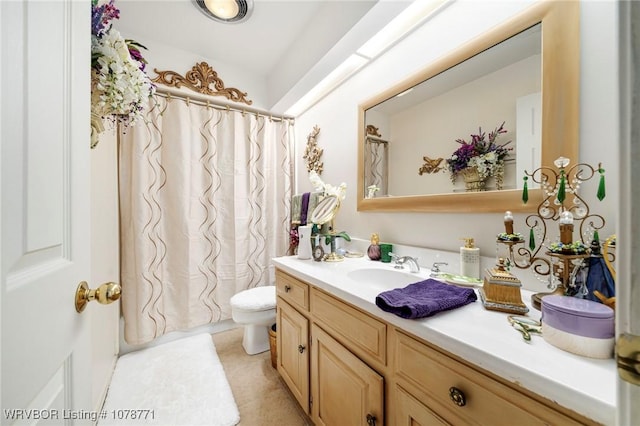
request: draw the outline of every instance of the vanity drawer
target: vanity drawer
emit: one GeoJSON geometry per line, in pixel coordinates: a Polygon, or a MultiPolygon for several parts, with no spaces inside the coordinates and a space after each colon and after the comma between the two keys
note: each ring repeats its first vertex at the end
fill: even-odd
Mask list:
{"type": "Polygon", "coordinates": [[[311,294],[311,309],[315,319],[346,347],[366,361],[372,360],[382,366],[386,365],[386,324],[343,302],[313,287],[311,294]]]}
{"type": "Polygon", "coordinates": [[[548,406],[465,365],[401,332],[394,330],[392,334],[393,344],[393,369],[396,381],[402,385],[422,401],[433,401],[428,406],[444,419],[453,424],[465,423],[470,424],[515,425],[582,424],[548,406]]]}
{"type": "Polygon", "coordinates": [[[278,269],[277,268],[275,273],[276,279],[276,287],[277,295],[288,302],[293,306],[301,310],[308,311],[309,309],[309,285],[293,277],[278,269]]]}

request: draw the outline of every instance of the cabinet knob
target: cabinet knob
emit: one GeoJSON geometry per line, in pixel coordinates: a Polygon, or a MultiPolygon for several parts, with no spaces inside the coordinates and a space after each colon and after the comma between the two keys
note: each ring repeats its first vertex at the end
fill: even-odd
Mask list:
{"type": "Polygon", "coordinates": [[[301,354],[305,351],[306,347],[303,345],[299,345],[298,348],[299,353],[301,353],[301,354]]]}
{"type": "Polygon", "coordinates": [[[375,426],[376,424],[376,417],[371,414],[367,414],[366,419],[367,424],[370,426],[375,426]]]}
{"type": "Polygon", "coordinates": [[[291,289],[291,286],[287,285],[286,286],[285,284],[284,289],[287,294],[291,289]]]}
{"type": "Polygon", "coordinates": [[[465,405],[466,405],[466,398],[463,392],[459,389],[455,387],[451,387],[449,390],[450,395],[450,399],[457,405],[461,407],[465,405]]]}

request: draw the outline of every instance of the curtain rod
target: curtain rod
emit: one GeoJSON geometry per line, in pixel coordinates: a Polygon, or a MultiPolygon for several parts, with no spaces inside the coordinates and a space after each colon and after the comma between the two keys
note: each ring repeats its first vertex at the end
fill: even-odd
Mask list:
{"type": "Polygon", "coordinates": [[[295,120],[293,117],[276,115],[266,111],[254,108],[233,106],[214,100],[209,99],[206,95],[201,95],[197,94],[193,96],[175,92],[170,90],[157,88],[155,95],[161,96],[170,99],[178,99],[188,103],[192,102],[198,105],[211,107],[220,110],[229,110],[244,113],[250,113],[255,114],[277,121],[289,121],[294,124],[295,120]]]}
{"type": "Polygon", "coordinates": [[[370,142],[377,143],[387,144],[390,143],[386,140],[382,139],[381,138],[369,135],[369,136],[366,137],[366,140],[370,142]]]}

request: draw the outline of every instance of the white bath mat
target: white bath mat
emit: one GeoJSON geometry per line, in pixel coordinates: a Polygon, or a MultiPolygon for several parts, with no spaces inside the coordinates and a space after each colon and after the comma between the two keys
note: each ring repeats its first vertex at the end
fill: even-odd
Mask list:
{"type": "Polygon", "coordinates": [[[200,334],[150,348],[126,354],[118,359],[103,410],[99,416],[99,425],[203,425],[228,426],[237,424],[240,419],[238,409],[210,335],[200,334]]]}

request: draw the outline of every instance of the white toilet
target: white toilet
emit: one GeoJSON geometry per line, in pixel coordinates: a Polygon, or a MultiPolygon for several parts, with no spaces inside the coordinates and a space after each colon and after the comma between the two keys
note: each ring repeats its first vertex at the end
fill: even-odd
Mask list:
{"type": "Polygon", "coordinates": [[[276,286],[264,286],[245,290],[234,295],[230,300],[233,321],[244,326],[244,334],[242,344],[247,354],[252,355],[264,352],[270,349],[269,338],[269,329],[276,321],[276,286]]]}

